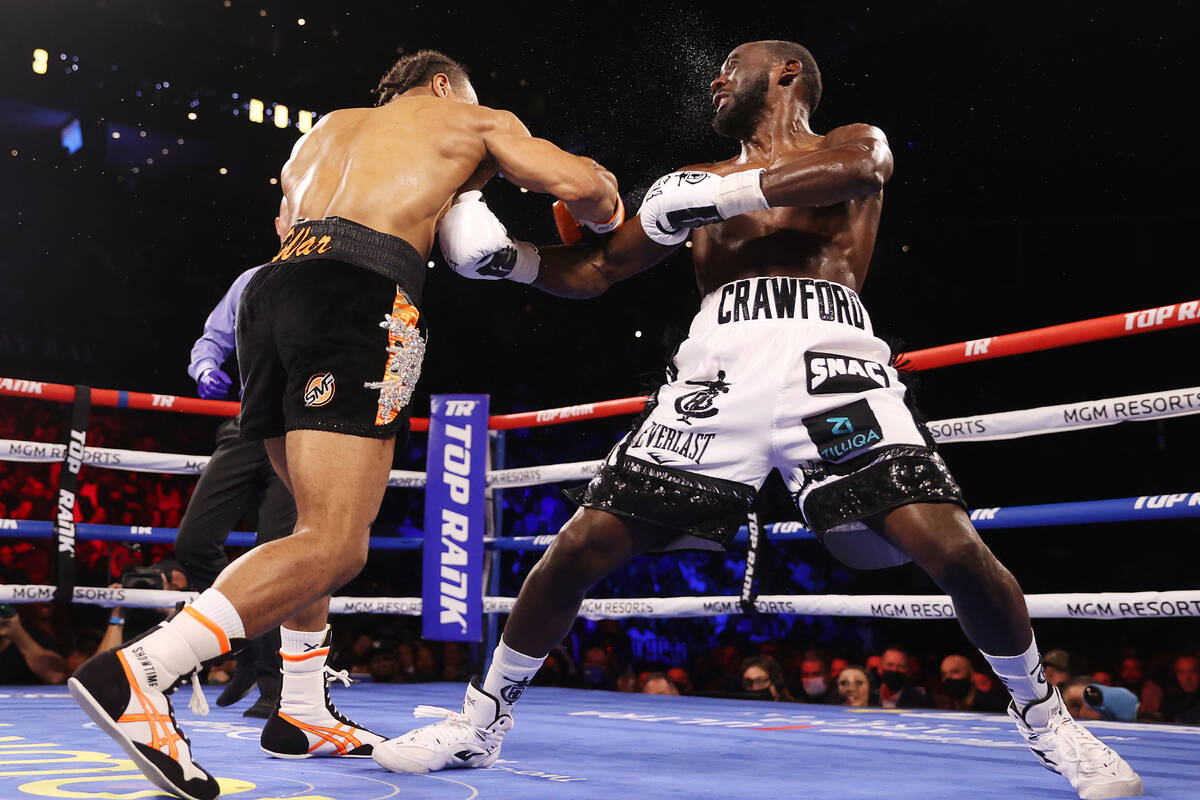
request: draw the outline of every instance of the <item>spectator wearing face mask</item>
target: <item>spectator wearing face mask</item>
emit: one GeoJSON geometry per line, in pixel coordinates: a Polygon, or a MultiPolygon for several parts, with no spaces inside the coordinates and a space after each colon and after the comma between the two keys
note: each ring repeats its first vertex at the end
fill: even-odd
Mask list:
{"type": "Polygon", "coordinates": [[[757,699],[775,701],[789,701],[793,700],[784,683],[782,668],[776,659],[768,655],[756,655],[742,661],[742,683],[743,693],[757,699]]]}
{"type": "Polygon", "coordinates": [[[880,678],[879,697],[880,705],[885,708],[929,708],[931,704],[925,690],[909,680],[909,655],[902,649],[894,647],[883,652],[880,661],[880,678]]]}
{"type": "Polygon", "coordinates": [[[613,668],[607,651],[601,647],[591,647],[586,652],[582,664],[583,688],[594,689],[613,689],[613,668]]]}
{"type": "Polygon", "coordinates": [[[801,693],[797,700],[801,702],[819,704],[837,704],[841,702],[841,698],[837,691],[833,681],[828,661],[824,657],[814,653],[808,653],[801,659],[800,670],[801,693]]]}
{"type": "Polygon", "coordinates": [[[981,691],[977,684],[975,671],[967,658],[956,653],[945,657],[942,661],[940,667],[941,678],[944,695],[938,697],[937,707],[965,711],[987,712],[1004,711],[1008,706],[1008,695],[992,691],[981,691]]]}

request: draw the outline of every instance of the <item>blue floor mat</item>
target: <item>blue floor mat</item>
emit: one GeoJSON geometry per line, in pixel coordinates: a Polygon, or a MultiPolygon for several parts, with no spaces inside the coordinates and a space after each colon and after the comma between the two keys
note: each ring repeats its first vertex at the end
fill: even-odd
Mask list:
{"type": "MultiPolygon", "coordinates": [[[[213,712],[201,718],[186,709],[186,687],[176,703],[178,718],[191,739],[199,762],[222,781],[223,796],[246,800],[525,800],[609,800],[802,797],[806,800],[946,800],[1075,799],[1069,783],[1039,766],[1006,716],[927,711],[848,710],[832,707],[702,698],[639,695],[533,687],[519,703],[515,730],[506,738],[500,763],[488,770],[457,770],[422,776],[390,774],[368,759],[276,760],[261,753],[257,741],[262,722],[240,716],[254,696],[230,708],[215,708],[216,687],[207,691],[213,712]]],[[[33,798],[166,798],[134,769],[119,747],[98,730],[60,687],[0,687],[0,800],[33,798]]],[[[1120,752],[1142,776],[1148,799],[1195,800],[1200,797],[1200,727],[1089,722],[1087,727],[1120,752]]],[[[331,689],[335,704],[347,715],[382,734],[393,737],[426,721],[413,719],[410,711],[418,702],[455,708],[461,704],[463,686],[442,683],[417,685],[359,684],[331,689]]]]}

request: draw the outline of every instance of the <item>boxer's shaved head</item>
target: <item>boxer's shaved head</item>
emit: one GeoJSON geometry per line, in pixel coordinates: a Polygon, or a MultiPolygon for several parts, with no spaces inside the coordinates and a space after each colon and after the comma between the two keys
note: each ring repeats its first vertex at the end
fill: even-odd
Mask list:
{"type": "Polygon", "coordinates": [[[768,93],[772,87],[772,69],[792,62],[799,64],[781,72],[777,84],[794,93],[810,114],[819,102],[821,91],[820,73],[810,52],[798,43],[780,40],[766,40],[743,44],[733,50],[722,65],[720,76],[711,84],[716,108],[712,126],[718,134],[732,138],[745,139],[758,123],[768,104],[768,93]]]}
{"type": "Polygon", "coordinates": [[[445,54],[435,50],[422,50],[403,56],[396,63],[382,78],[374,92],[378,94],[376,105],[380,106],[413,88],[427,84],[439,73],[446,75],[456,93],[474,98],[474,91],[470,83],[468,73],[465,67],[445,54]]]}
{"type": "Polygon", "coordinates": [[[822,90],[821,76],[814,58],[808,49],[794,42],[779,40],[766,40],[756,43],[764,48],[774,63],[796,60],[801,64],[800,78],[801,82],[802,98],[811,115],[816,109],[820,99],[822,90]]]}

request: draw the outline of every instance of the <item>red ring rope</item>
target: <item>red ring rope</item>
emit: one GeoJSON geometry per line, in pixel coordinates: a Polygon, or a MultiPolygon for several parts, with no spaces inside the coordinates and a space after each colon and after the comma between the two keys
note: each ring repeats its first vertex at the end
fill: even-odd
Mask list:
{"type": "MultiPolygon", "coordinates": [[[[1200,323],[1200,299],[1181,303],[928,348],[898,355],[895,360],[914,370],[927,370],[945,366],[1033,352],[1200,323]]],[[[631,397],[551,409],[493,416],[489,417],[489,428],[495,430],[535,427],[635,413],[642,409],[647,397],[631,397]]],[[[235,402],[104,389],[92,389],[92,405],[192,413],[228,417],[237,415],[239,404],[235,402]]],[[[73,386],[0,377],[0,395],[37,398],[72,403],[75,390],[73,386]]],[[[412,431],[427,431],[430,421],[426,418],[412,418],[412,431]]]]}

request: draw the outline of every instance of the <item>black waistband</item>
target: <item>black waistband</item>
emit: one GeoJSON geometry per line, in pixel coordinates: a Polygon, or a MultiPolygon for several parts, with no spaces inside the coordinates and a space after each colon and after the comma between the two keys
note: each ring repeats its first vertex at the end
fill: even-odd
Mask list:
{"type": "Polygon", "coordinates": [[[396,283],[405,293],[414,305],[419,305],[427,268],[426,262],[411,244],[401,238],[380,232],[355,222],[338,217],[330,217],[319,220],[299,220],[289,231],[280,250],[270,263],[294,262],[319,258],[343,261],[370,270],[396,283]]]}

